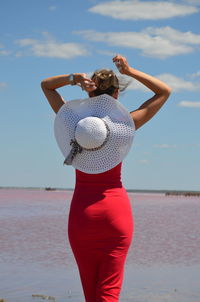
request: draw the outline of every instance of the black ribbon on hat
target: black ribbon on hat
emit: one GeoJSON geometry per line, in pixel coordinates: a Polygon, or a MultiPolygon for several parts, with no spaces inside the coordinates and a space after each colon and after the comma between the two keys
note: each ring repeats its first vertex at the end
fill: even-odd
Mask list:
{"type": "Polygon", "coordinates": [[[80,146],[76,140],[71,140],[70,144],[72,147],[72,148],[69,154],[66,158],[63,164],[67,165],[71,165],[74,158],[77,154],[82,152],[83,148],[80,146]]]}

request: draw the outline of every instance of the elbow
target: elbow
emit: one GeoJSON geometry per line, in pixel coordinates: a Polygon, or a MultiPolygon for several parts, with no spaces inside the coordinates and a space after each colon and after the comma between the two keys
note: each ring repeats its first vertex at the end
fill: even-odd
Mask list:
{"type": "Polygon", "coordinates": [[[49,86],[47,80],[45,79],[41,81],[41,88],[43,91],[50,90],[52,90],[47,86],[49,86]]]}
{"type": "Polygon", "coordinates": [[[48,90],[53,90],[51,91],[55,90],[54,86],[53,88],[52,85],[49,80],[49,78],[46,79],[43,79],[41,82],[41,87],[43,91],[48,90]]]}
{"type": "Polygon", "coordinates": [[[44,89],[45,87],[45,80],[42,80],[41,83],[41,88],[44,89]]]}
{"type": "Polygon", "coordinates": [[[167,98],[169,97],[172,91],[171,86],[170,88],[167,84],[165,90],[165,96],[166,94],[167,98]]]}
{"type": "Polygon", "coordinates": [[[160,97],[162,95],[166,101],[168,99],[172,91],[172,89],[167,85],[166,85],[160,94],[160,97]]]}

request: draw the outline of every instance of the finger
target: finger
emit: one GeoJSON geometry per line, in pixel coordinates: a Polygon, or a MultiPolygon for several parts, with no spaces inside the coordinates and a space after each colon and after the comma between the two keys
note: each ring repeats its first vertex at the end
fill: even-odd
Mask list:
{"type": "Polygon", "coordinates": [[[119,54],[116,54],[113,58],[113,62],[115,62],[118,58],[119,54]]]}
{"type": "Polygon", "coordinates": [[[124,57],[120,54],[116,54],[116,55],[113,59],[113,61],[119,60],[123,58],[124,57]]]}
{"type": "Polygon", "coordinates": [[[96,90],[96,87],[92,86],[94,87],[85,87],[84,90],[88,92],[92,92],[92,91],[96,90]]]}
{"type": "Polygon", "coordinates": [[[83,81],[84,83],[89,84],[96,84],[93,82],[94,81],[88,78],[85,78],[83,81]]]}
{"type": "Polygon", "coordinates": [[[83,83],[84,88],[87,90],[89,89],[94,90],[97,88],[94,82],[87,82],[83,83]]]}

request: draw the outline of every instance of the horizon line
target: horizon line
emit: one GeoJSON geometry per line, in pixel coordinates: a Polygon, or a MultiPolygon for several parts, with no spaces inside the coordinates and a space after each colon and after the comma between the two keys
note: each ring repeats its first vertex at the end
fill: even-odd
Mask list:
{"type": "MultiPolygon", "coordinates": [[[[170,189],[131,189],[125,188],[127,192],[138,192],[161,193],[167,193],[171,192],[178,193],[178,192],[183,193],[199,193],[200,195],[200,191],[196,190],[188,190],[170,189]]],[[[73,188],[68,188],[50,187],[30,187],[12,186],[0,186],[0,189],[16,189],[33,190],[37,190],[54,191],[72,191],[75,189],[73,188]]]]}

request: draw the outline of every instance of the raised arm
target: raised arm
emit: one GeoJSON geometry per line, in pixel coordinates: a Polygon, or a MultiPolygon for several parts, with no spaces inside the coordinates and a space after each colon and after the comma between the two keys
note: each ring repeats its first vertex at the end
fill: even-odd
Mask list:
{"type": "Polygon", "coordinates": [[[71,78],[69,74],[55,76],[44,79],[41,83],[41,87],[50,105],[56,114],[58,112],[60,108],[65,102],[61,95],[55,90],[66,85],[78,85],[80,86],[87,91],[93,90],[94,88],[94,84],[92,80],[88,78],[87,77],[85,73],[75,73],[71,76],[71,78]]]}
{"type": "Polygon", "coordinates": [[[117,62],[119,65],[119,69],[120,73],[124,74],[133,78],[140,82],[155,93],[155,95],[142,104],[139,108],[131,112],[131,115],[134,121],[137,130],[139,128],[147,122],[156,114],[166,101],[170,95],[171,91],[170,87],[160,80],[152,76],[131,67],[129,65],[125,57],[118,55],[113,58],[113,62],[117,62]]]}

